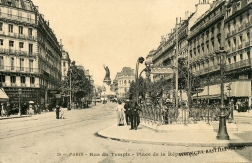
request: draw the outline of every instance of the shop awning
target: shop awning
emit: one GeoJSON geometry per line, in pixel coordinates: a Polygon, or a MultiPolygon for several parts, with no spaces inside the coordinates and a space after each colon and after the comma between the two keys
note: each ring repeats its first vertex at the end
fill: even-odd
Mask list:
{"type": "Polygon", "coordinates": [[[1,87],[0,92],[0,101],[5,101],[9,99],[9,98],[3,89],[1,87]]]}
{"type": "MultiPolygon", "coordinates": [[[[245,81],[238,81],[227,83],[224,84],[224,95],[228,98],[230,93],[230,97],[247,97],[251,96],[251,81],[247,80],[245,81]],[[227,86],[229,86],[229,84],[231,89],[229,91],[227,86]]],[[[220,97],[220,84],[216,85],[210,85],[209,88],[209,93],[208,90],[208,86],[205,86],[203,91],[199,93],[198,94],[198,98],[213,98],[213,99],[218,97],[219,99],[220,97]]],[[[196,98],[197,95],[195,94],[194,93],[193,98],[196,98]]]]}
{"type": "MultiPolygon", "coordinates": [[[[198,95],[198,99],[209,99],[207,98],[212,99],[221,99],[221,95],[220,94],[216,94],[214,95],[203,95],[199,96],[198,95]]],[[[225,93],[224,95],[224,99],[227,99],[227,95],[225,93]]],[[[194,94],[193,99],[196,99],[197,97],[197,95],[196,97],[194,94]]]]}

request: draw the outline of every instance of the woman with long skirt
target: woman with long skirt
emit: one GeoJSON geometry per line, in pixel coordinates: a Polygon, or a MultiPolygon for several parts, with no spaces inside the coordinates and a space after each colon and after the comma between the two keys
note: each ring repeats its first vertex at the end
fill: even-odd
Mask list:
{"type": "Polygon", "coordinates": [[[117,114],[117,125],[119,126],[123,126],[124,124],[124,106],[123,106],[121,101],[118,101],[118,104],[116,108],[117,114]]]}

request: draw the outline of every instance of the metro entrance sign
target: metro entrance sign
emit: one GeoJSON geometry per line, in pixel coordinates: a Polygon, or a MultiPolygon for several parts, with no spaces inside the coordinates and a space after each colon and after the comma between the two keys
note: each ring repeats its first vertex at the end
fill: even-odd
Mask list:
{"type": "Polygon", "coordinates": [[[153,74],[173,74],[174,72],[174,70],[172,68],[168,67],[151,67],[151,69],[150,73],[153,74]]]}

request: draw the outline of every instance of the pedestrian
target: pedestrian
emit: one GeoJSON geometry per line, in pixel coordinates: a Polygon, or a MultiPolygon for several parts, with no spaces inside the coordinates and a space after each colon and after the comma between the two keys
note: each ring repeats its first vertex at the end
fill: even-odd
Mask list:
{"type": "Polygon", "coordinates": [[[59,112],[60,116],[61,117],[59,118],[64,119],[64,111],[62,107],[61,106],[59,110],[60,114],[59,112]]]}
{"type": "Polygon", "coordinates": [[[56,105],[56,110],[55,108],[56,114],[56,119],[59,119],[60,106],[58,105],[56,105]]]}
{"type": "Polygon", "coordinates": [[[37,104],[37,113],[40,114],[41,114],[41,109],[39,104],[37,104]]]}
{"type": "Polygon", "coordinates": [[[9,117],[11,112],[10,108],[10,104],[11,103],[7,102],[6,107],[6,113],[7,117],[9,117]]]}
{"type": "Polygon", "coordinates": [[[33,108],[33,107],[30,103],[28,110],[28,115],[32,116],[33,108]]]}
{"type": "Polygon", "coordinates": [[[125,114],[125,120],[127,125],[129,125],[130,119],[130,105],[129,101],[126,101],[124,106],[125,114]]]}
{"type": "Polygon", "coordinates": [[[38,107],[36,103],[34,106],[34,113],[35,115],[38,114],[38,107]]]}
{"type": "Polygon", "coordinates": [[[131,122],[131,126],[130,130],[134,130],[133,129],[137,130],[137,128],[140,122],[139,114],[138,111],[140,110],[138,105],[136,101],[133,100],[131,103],[130,107],[131,109],[131,117],[130,115],[131,122]]]}
{"type": "Polygon", "coordinates": [[[3,106],[3,103],[1,103],[1,115],[2,117],[7,115],[6,114],[6,113],[3,106]]]}
{"type": "Polygon", "coordinates": [[[121,101],[119,101],[117,107],[116,106],[117,116],[117,125],[119,126],[123,126],[124,124],[124,106],[123,106],[121,101]]]}
{"type": "Polygon", "coordinates": [[[67,106],[68,110],[71,110],[70,106],[70,102],[67,102],[67,106]]]}

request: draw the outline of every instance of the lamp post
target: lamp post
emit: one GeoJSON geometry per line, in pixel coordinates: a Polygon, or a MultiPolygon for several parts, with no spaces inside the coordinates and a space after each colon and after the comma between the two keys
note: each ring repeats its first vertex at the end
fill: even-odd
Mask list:
{"type": "Polygon", "coordinates": [[[231,99],[230,101],[231,96],[230,98],[231,84],[233,83],[230,83],[230,84],[226,86],[229,93],[229,108],[231,116],[231,123],[233,120],[233,106],[232,105],[234,104],[231,104],[231,99]]]}
{"type": "Polygon", "coordinates": [[[226,123],[226,117],[224,103],[224,76],[225,60],[225,56],[226,52],[223,47],[220,47],[220,50],[215,53],[219,56],[218,57],[220,62],[220,66],[221,82],[221,103],[220,110],[221,112],[219,116],[219,129],[218,133],[216,137],[219,140],[229,140],[229,136],[227,132],[226,123]]]}
{"type": "Polygon", "coordinates": [[[20,101],[20,97],[22,93],[22,89],[18,89],[19,99],[19,111],[18,116],[21,116],[21,108],[20,101]]]}
{"type": "Polygon", "coordinates": [[[139,63],[143,64],[142,63],[144,62],[144,58],[143,57],[139,57],[137,60],[135,74],[136,88],[136,96],[137,104],[139,104],[139,99],[138,101],[139,96],[138,98],[139,94],[139,84],[138,75],[139,63]]]}

